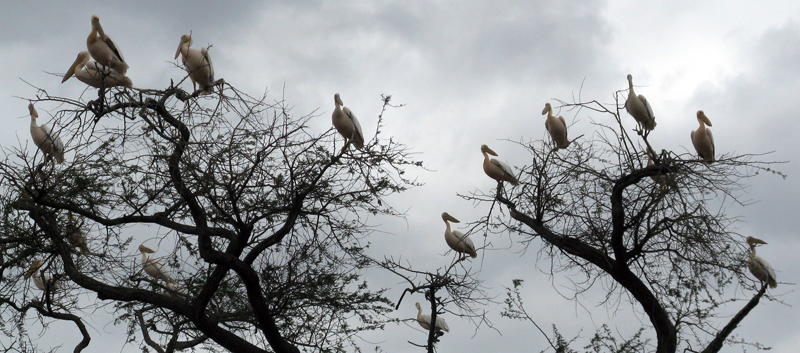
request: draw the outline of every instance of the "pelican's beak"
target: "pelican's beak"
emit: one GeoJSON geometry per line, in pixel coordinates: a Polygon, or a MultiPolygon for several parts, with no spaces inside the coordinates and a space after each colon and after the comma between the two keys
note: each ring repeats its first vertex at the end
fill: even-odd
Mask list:
{"type": "Polygon", "coordinates": [[[64,76],[62,80],[62,84],[64,82],[74,75],[75,71],[78,66],[82,61],[82,58],[80,53],[74,62],[68,70],[64,76]]]}
{"type": "Polygon", "coordinates": [[[489,154],[494,156],[498,156],[497,154],[486,145],[482,145],[481,150],[483,152],[485,152],[489,154]]]}
{"type": "Polygon", "coordinates": [[[712,126],[712,124],[709,119],[704,113],[705,112],[700,111],[699,113],[698,111],[698,117],[704,124],[708,126],[712,126]]]}
{"type": "Polygon", "coordinates": [[[341,99],[337,93],[335,96],[335,104],[337,104],[343,106],[343,103],[341,99]]]}
{"type": "Polygon", "coordinates": [[[31,117],[32,115],[34,118],[38,118],[38,114],[34,107],[32,103],[29,103],[29,106],[28,106],[31,117]]]}
{"type": "Polygon", "coordinates": [[[174,59],[177,59],[180,54],[183,44],[187,41],[187,37],[186,36],[182,36],[178,47],[175,55],[174,59]]]}
{"type": "Polygon", "coordinates": [[[155,252],[155,251],[151,249],[144,246],[145,245],[140,245],[139,247],[139,251],[145,253],[149,253],[151,254],[155,252]]]}
{"type": "Polygon", "coordinates": [[[768,243],[760,239],[752,237],[748,237],[746,241],[750,244],[766,244],[768,243]]]}
{"type": "Polygon", "coordinates": [[[453,217],[446,212],[442,214],[442,218],[445,220],[450,221],[454,223],[459,223],[461,222],[454,217],[453,217]]]}
{"type": "Polygon", "coordinates": [[[548,102],[545,106],[544,110],[542,111],[542,115],[545,115],[551,108],[550,104],[548,102]]]}

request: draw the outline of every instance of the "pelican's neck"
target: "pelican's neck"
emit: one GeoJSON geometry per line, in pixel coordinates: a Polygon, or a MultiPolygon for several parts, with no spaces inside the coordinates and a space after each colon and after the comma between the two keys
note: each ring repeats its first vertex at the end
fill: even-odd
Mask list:
{"type": "Polygon", "coordinates": [[[30,126],[33,128],[39,127],[36,121],[36,117],[32,114],[31,115],[31,122],[30,126]]]}
{"type": "Polygon", "coordinates": [[[633,82],[632,84],[632,79],[630,79],[628,80],[629,84],[629,96],[636,96],[634,89],[633,82]]]}
{"type": "Polygon", "coordinates": [[[755,244],[752,244],[750,245],[751,249],[750,256],[751,258],[755,258],[756,256],[756,248],[755,244]]]}
{"type": "Polygon", "coordinates": [[[105,38],[105,35],[101,25],[100,26],[99,20],[95,27],[94,23],[93,26],[93,32],[95,32],[96,31],[99,35],[101,39],[105,38]]]}
{"type": "Polygon", "coordinates": [[[450,224],[448,220],[444,220],[444,221],[446,225],[446,229],[445,233],[447,234],[451,232],[451,229],[450,224]]]}
{"type": "Polygon", "coordinates": [[[488,152],[482,151],[482,153],[484,157],[484,164],[489,162],[489,157],[487,153],[488,152]]]}
{"type": "Polygon", "coordinates": [[[144,252],[140,253],[142,254],[142,259],[141,261],[143,265],[147,262],[148,259],[146,253],[144,252]]]}
{"type": "Polygon", "coordinates": [[[418,307],[418,311],[417,320],[420,321],[422,320],[422,310],[421,306],[416,306],[418,307]]]}

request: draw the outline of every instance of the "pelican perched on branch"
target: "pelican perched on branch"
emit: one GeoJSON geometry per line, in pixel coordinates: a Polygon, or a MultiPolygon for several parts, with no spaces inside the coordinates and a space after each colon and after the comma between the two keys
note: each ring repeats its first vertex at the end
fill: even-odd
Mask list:
{"type": "Polygon", "coordinates": [[[546,103],[541,115],[548,114],[545,122],[545,126],[555,146],[554,150],[568,147],[571,141],[569,141],[567,134],[567,126],[564,118],[560,116],[556,118],[552,114],[552,108],[550,103],[546,103]]]}
{"type": "Polygon", "coordinates": [[[449,222],[459,223],[459,220],[450,215],[445,211],[441,216],[446,225],[445,235],[445,239],[450,248],[459,253],[464,254],[464,258],[467,254],[474,258],[478,257],[475,246],[472,240],[465,234],[459,231],[452,231],[449,222]]]}
{"type": "Polygon", "coordinates": [[[41,260],[35,258],[30,265],[24,276],[26,280],[31,277],[33,277],[33,281],[35,286],[40,290],[45,291],[49,288],[50,291],[54,291],[62,287],[52,279],[54,278],[49,274],[42,274],[40,271],[42,264],[41,260]]]}
{"type": "Polygon", "coordinates": [[[712,126],[711,122],[706,116],[702,110],[698,110],[697,115],[697,119],[699,123],[698,129],[691,132],[691,139],[697,153],[704,162],[710,164],[714,162],[715,148],[713,135],[710,129],[706,128],[706,126],[712,126]]]}
{"type": "Polygon", "coordinates": [[[519,183],[510,166],[507,164],[494,158],[490,159],[488,155],[496,156],[498,155],[485,144],[481,146],[481,151],[484,157],[483,168],[486,174],[493,179],[495,179],[500,185],[504,180],[514,186],[518,185],[519,183]]]}
{"type": "MultiPolygon", "coordinates": [[[[669,181],[668,176],[664,174],[654,175],[649,177],[656,183],[661,186],[669,186],[669,181]]],[[[654,165],[654,160],[658,158],[658,154],[655,153],[650,146],[647,146],[647,154],[648,160],[647,167],[654,165]]]]}
{"type": "Polygon", "coordinates": [[[144,246],[140,244],[139,249],[142,255],[141,262],[145,273],[158,280],[162,280],[166,282],[173,282],[171,278],[168,275],[168,271],[164,264],[155,259],[150,258],[147,254],[151,254],[155,252],[155,251],[144,246]]]}
{"type": "Polygon", "coordinates": [[[49,158],[54,157],[59,164],[64,162],[64,145],[60,137],[53,133],[50,127],[44,124],[40,126],[36,121],[38,114],[31,102],[28,106],[31,118],[30,130],[32,138],[36,146],[49,158]]]}
{"type": "Polygon", "coordinates": [[[129,66],[125,61],[120,51],[110,37],[106,35],[101,26],[97,15],[93,15],[91,19],[92,30],[87,38],[87,48],[92,57],[100,64],[104,66],[109,67],[119,73],[125,75],[129,66]]]}
{"type": "Polygon", "coordinates": [[[74,248],[76,247],[79,248],[82,254],[89,254],[90,251],[87,245],[86,239],[86,235],[77,220],[72,213],[69,213],[67,222],[66,227],[66,232],[65,237],[68,243],[74,248]]]}
{"type": "Polygon", "coordinates": [[[90,55],[88,51],[81,51],[78,55],[75,61],[64,76],[62,83],[74,75],[80,81],[94,88],[105,88],[117,86],[132,87],[132,83],[130,78],[96,62],[90,62],[90,55]]]}
{"type": "Polygon", "coordinates": [[[190,34],[183,34],[181,38],[178,48],[175,55],[175,60],[180,54],[185,69],[188,73],[193,84],[193,88],[196,92],[199,84],[201,94],[208,94],[213,93],[215,85],[213,66],[207,48],[203,47],[199,50],[190,48],[193,42],[190,34]]]}
{"type": "Polygon", "coordinates": [[[764,259],[756,255],[756,250],[755,248],[757,244],[767,244],[765,241],[749,236],[745,239],[751,249],[749,257],[747,261],[748,269],[762,284],[766,282],[772,288],[776,288],[777,284],[775,272],[771,265],[764,259]]]}
{"type": "Polygon", "coordinates": [[[363,148],[364,138],[362,130],[359,122],[355,115],[347,107],[343,107],[343,103],[338,93],[334,95],[335,107],[332,116],[333,125],[337,130],[345,139],[345,148],[351,141],[359,151],[363,148]]]}
{"type": "MultiPolygon", "coordinates": [[[[430,330],[431,316],[427,314],[422,314],[422,310],[421,306],[419,302],[414,303],[418,310],[417,318],[416,319],[420,326],[426,330],[430,330]]],[[[443,334],[443,332],[449,332],[449,327],[446,322],[445,319],[437,315],[435,327],[434,329],[439,336],[443,334]]]]}
{"type": "Polygon", "coordinates": [[[641,129],[652,130],[657,126],[652,108],[646,98],[642,95],[635,95],[632,79],[632,75],[628,74],[627,78],[629,85],[629,94],[625,106],[627,111],[637,122],[640,128],[640,132],[644,131],[641,129]]]}

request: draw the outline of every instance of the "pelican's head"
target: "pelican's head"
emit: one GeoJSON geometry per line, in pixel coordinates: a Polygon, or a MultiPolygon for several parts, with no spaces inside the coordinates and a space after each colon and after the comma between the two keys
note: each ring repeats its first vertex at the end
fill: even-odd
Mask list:
{"type": "Polygon", "coordinates": [[[702,110],[698,110],[697,113],[697,120],[701,122],[708,126],[712,126],[711,122],[710,121],[706,116],[702,110]]]}
{"type": "Polygon", "coordinates": [[[179,45],[175,55],[175,59],[177,59],[180,54],[182,48],[185,42],[189,44],[186,46],[191,46],[192,42],[192,39],[190,34],[185,34],[181,36],[181,37],[179,45]]]}
{"type": "Polygon", "coordinates": [[[64,76],[62,80],[62,83],[74,75],[75,72],[78,67],[83,67],[89,60],[89,55],[88,51],[82,51],[77,55],[76,59],[64,76]]]}
{"type": "Polygon", "coordinates": [[[29,105],[28,107],[31,117],[35,119],[36,118],[38,118],[38,114],[34,107],[33,103],[29,103],[29,105]]]}
{"type": "Polygon", "coordinates": [[[767,244],[766,242],[760,239],[752,237],[753,236],[749,236],[746,238],[746,242],[752,247],[753,247],[757,244],[767,244]]]}
{"type": "Polygon", "coordinates": [[[421,306],[419,302],[416,302],[415,305],[417,309],[421,310],[421,306]]]}
{"type": "Polygon", "coordinates": [[[497,154],[486,145],[485,144],[481,146],[481,152],[483,153],[487,153],[494,156],[498,156],[497,154]]]}
{"type": "Polygon", "coordinates": [[[99,18],[97,15],[93,15],[91,19],[91,23],[94,30],[95,29],[98,33],[101,38],[105,38],[105,35],[103,30],[100,24],[99,18]]]}
{"type": "Polygon", "coordinates": [[[343,106],[343,102],[342,101],[339,94],[337,92],[334,97],[335,104],[338,105],[343,106]]]}
{"type": "Polygon", "coordinates": [[[450,221],[456,223],[460,223],[460,221],[455,218],[448,213],[447,212],[443,212],[441,216],[444,221],[450,221]]]}
{"type": "Polygon", "coordinates": [[[546,113],[553,110],[552,109],[550,103],[546,103],[545,106],[544,110],[542,111],[542,115],[548,114],[546,113]]]}
{"type": "Polygon", "coordinates": [[[26,280],[32,276],[36,271],[38,271],[42,264],[41,260],[37,259],[34,259],[31,263],[28,270],[25,272],[24,277],[26,280]]]}
{"type": "Polygon", "coordinates": [[[145,245],[140,245],[139,247],[139,251],[143,253],[147,253],[151,254],[155,252],[155,251],[149,248],[144,246],[145,245]]]}
{"type": "Polygon", "coordinates": [[[632,75],[630,74],[628,74],[627,77],[628,82],[631,84],[632,84],[632,75]]]}

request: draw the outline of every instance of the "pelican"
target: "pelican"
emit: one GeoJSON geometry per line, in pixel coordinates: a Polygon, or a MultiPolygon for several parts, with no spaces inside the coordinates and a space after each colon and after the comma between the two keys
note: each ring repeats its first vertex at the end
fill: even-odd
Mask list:
{"type": "Polygon", "coordinates": [[[82,254],[86,254],[90,253],[86,240],[85,233],[76,219],[71,213],[69,213],[67,222],[66,227],[66,235],[65,237],[69,244],[74,248],[76,247],[79,248],[82,254]]]}
{"type": "Polygon", "coordinates": [[[451,231],[450,222],[459,223],[459,220],[450,215],[445,211],[441,216],[446,225],[445,235],[445,239],[450,248],[459,253],[464,254],[464,258],[468,253],[473,259],[477,257],[476,249],[471,239],[463,233],[459,231],[451,231]]]}
{"type": "Polygon", "coordinates": [[[199,50],[190,48],[193,42],[191,35],[183,34],[181,38],[178,48],[175,54],[175,60],[180,55],[185,68],[193,84],[193,88],[196,92],[199,84],[201,94],[209,94],[213,93],[215,83],[213,66],[207,48],[203,47],[199,50]]]}
{"type": "Polygon", "coordinates": [[[777,284],[775,272],[771,265],[764,259],[756,255],[756,250],[755,248],[757,244],[767,244],[765,241],[749,236],[745,240],[749,244],[751,251],[747,263],[749,271],[763,284],[764,282],[768,283],[771,288],[776,288],[777,284]]]}
{"type": "MultiPolygon", "coordinates": [[[[420,326],[426,330],[430,330],[431,316],[427,314],[422,314],[422,310],[421,306],[419,302],[414,303],[418,310],[417,318],[416,319],[420,326]]],[[[444,332],[449,332],[449,327],[446,322],[441,316],[437,316],[436,321],[435,330],[438,335],[442,335],[444,330],[444,332]]]]}
{"type": "Polygon", "coordinates": [[[649,103],[643,95],[636,95],[634,91],[632,80],[632,75],[628,74],[627,78],[629,85],[629,94],[625,106],[628,113],[636,120],[640,127],[640,129],[652,130],[657,126],[652,108],[649,103]]]}
{"type": "Polygon", "coordinates": [[[151,254],[155,252],[154,250],[148,248],[143,245],[139,245],[139,250],[143,256],[141,261],[144,271],[149,275],[157,280],[162,280],[168,283],[174,281],[168,276],[168,272],[164,264],[158,261],[147,256],[147,254],[151,254]]]}
{"type": "Polygon", "coordinates": [[[31,118],[30,130],[32,138],[35,144],[47,157],[47,158],[54,157],[59,164],[64,162],[64,145],[61,139],[53,133],[50,127],[44,124],[40,126],[35,122],[38,117],[38,114],[31,102],[28,106],[31,118]]]}
{"type": "Polygon", "coordinates": [[[92,29],[87,38],[87,47],[88,51],[95,60],[102,65],[110,68],[123,75],[127,72],[128,66],[121,53],[112,40],[103,30],[101,26],[97,15],[93,15],[91,19],[92,29]]]}
{"type": "Polygon", "coordinates": [[[80,81],[94,88],[105,88],[117,86],[132,87],[132,83],[130,78],[96,62],[90,62],[90,55],[88,51],[81,51],[78,55],[75,61],[64,76],[62,83],[74,75],[80,81]]]}
{"type": "Polygon", "coordinates": [[[345,147],[351,141],[359,151],[363,148],[364,138],[362,130],[359,122],[355,115],[347,107],[343,107],[343,103],[338,93],[336,93],[334,97],[335,103],[335,110],[333,111],[332,118],[333,124],[337,131],[345,138],[345,147]]]}
{"type": "Polygon", "coordinates": [[[26,272],[24,276],[26,280],[33,276],[33,281],[36,287],[41,290],[46,291],[49,286],[49,290],[54,291],[61,288],[59,284],[55,282],[50,274],[42,274],[40,270],[42,263],[40,259],[34,259],[31,264],[29,268],[26,272]]]}
{"type": "Polygon", "coordinates": [[[560,116],[556,118],[552,114],[552,108],[550,103],[546,103],[541,115],[548,114],[545,122],[545,126],[555,146],[554,150],[557,150],[561,148],[567,148],[570,143],[567,136],[567,127],[564,118],[560,116]]]}
{"type": "Polygon", "coordinates": [[[184,288],[175,282],[167,282],[165,286],[168,291],[166,294],[169,296],[176,297],[184,297],[188,296],[188,293],[185,288],[184,288]]]}
{"type": "MultiPolygon", "coordinates": [[[[651,176],[649,177],[657,184],[664,186],[668,186],[668,180],[667,175],[662,174],[658,175],[651,176]]],[[[647,154],[648,160],[647,167],[654,165],[653,160],[657,158],[658,155],[652,150],[650,146],[647,146],[647,154]]]]}
{"type": "Polygon", "coordinates": [[[706,128],[706,125],[712,126],[711,122],[706,116],[702,110],[698,110],[697,115],[697,119],[699,123],[698,129],[691,132],[691,139],[697,153],[704,162],[710,164],[714,162],[715,148],[713,136],[711,130],[706,128]]]}
{"type": "Polygon", "coordinates": [[[490,160],[487,153],[496,156],[498,155],[485,144],[480,147],[484,157],[483,168],[486,174],[493,179],[495,179],[500,185],[504,180],[515,186],[519,184],[510,166],[503,162],[493,158],[490,160]]]}

